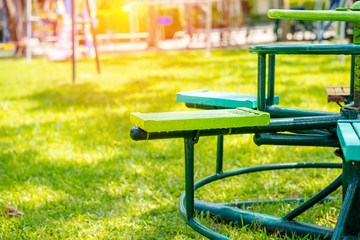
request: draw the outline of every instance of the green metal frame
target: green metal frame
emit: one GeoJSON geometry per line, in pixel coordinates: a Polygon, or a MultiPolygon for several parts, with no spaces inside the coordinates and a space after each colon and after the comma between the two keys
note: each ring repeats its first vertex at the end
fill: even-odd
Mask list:
{"type": "Polygon", "coordinates": [[[248,127],[225,129],[217,129],[190,131],[160,132],[147,132],[137,127],[132,128],[130,136],[135,140],[145,140],[171,138],[184,138],[185,154],[185,174],[186,188],[179,201],[179,208],[187,224],[201,234],[211,239],[230,239],[209,229],[199,223],[195,218],[195,210],[209,212],[221,219],[227,221],[231,221],[241,226],[248,225],[260,225],[269,229],[275,229],[288,231],[300,235],[304,235],[311,234],[315,236],[332,236],[334,230],[316,225],[294,221],[293,218],[300,214],[315,204],[324,200],[329,200],[325,197],[338,188],[341,184],[340,177],[323,190],[304,203],[304,199],[285,199],[280,201],[287,202],[303,202],[299,207],[282,218],[241,210],[230,206],[239,206],[266,203],[275,203],[281,200],[231,203],[216,204],[208,203],[194,199],[194,191],[212,182],[233,176],[263,171],[300,168],[341,168],[342,165],[337,163],[292,163],[268,165],[244,168],[227,171],[223,171],[223,153],[224,135],[242,134],[247,133],[269,134],[274,135],[274,132],[283,131],[289,131],[296,134],[277,134],[275,139],[266,138],[261,144],[275,144],[311,146],[324,146],[328,147],[339,146],[339,141],[335,136],[327,131],[317,129],[325,129],[327,130],[335,128],[338,120],[343,119],[342,114],[330,114],[332,115],[271,119],[270,125],[252,127],[248,127]],[[194,147],[201,136],[218,136],[217,151],[216,173],[195,183],[194,182],[194,147]],[[296,132],[305,132],[307,134],[300,134],[296,132]]]}
{"type": "Polygon", "coordinates": [[[318,55],[351,55],[352,57],[350,73],[350,98],[346,101],[350,102],[354,99],[355,89],[355,67],[356,69],[355,60],[357,55],[360,54],[360,45],[352,44],[342,44],[332,45],[316,44],[294,45],[285,45],[278,44],[274,45],[270,45],[250,46],[250,52],[257,53],[258,55],[258,110],[270,112],[271,117],[286,117],[315,116],[330,115],[335,113],[320,111],[308,110],[291,108],[277,107],[273,105],[275,88],[275,54],[295,54],[318,55]]]}
{"type": "Polygon", "coordinates": [[[203,235],[211,239],[230,239],[201,225],[195,218],[195,211],[207,212],[224,221],[229,221],[240,226],[262,226],[272,231],[276,230],[285,231],[289,234],[296,234],[302,236],[310,235],[326,239],[338,240],[343,239],[358,239],[360,235],[360,176],[360,162],[347,159],[340,153],[343,163],[286,163],[243,168],[227,171],[223,171],[223,153],[224,135],[255,133],[254,140],[256,144],[290,145],[305,146],[336,147],[341,146],[335,129],[339,120],[360,118],[360,44],[360,14],[360,2],[356,2],[350,9],[337,9],[340,11],[309,11],[269,10],[269,16],[276,18],[310,20],[355,21],[354,34],[354,44],[340,45],[271,45],[250,47],[250,51],[258,54],[258,75],[257,110],[269,112],[272,118],[269,125],[265,126],[197,130],[193,131],[155,132],[147,132],[136,127],[131,129],[130,136],[135,140],[143,140],[173,138],[184,138],[185,154],[185,190],[180,198],[179,205],[181,213],[188,225],[203,235]],[[340,54],[351,55],[350,95],[348,102],[354,101],[343,107],[339,113],[278,107],[274,107],[275,83],[275,54],[340,54]],[[209,183],[233,176],[257,172],[290,169],[297,169],[299,168],[342,168],[343,173],[322,190],[306,201],[302,199],[293,199],[228,203],[208,203],[194,199],[194,191],[209,183]],[[328,200],[327,196],[340,187],[342,186],[343,204],[335,228],[331,228],[295,221],[295,218],[317,203],[328,200]],[[194,146],[202,136],[218,136],[216,173],[194,183],[194,146]],[[302,203],[283,217],[277,217],[243,210],[238,207],[262,203],[275,203],[280,201],[289,202],[297,201],[302,203]],[[292,132],[292,134],[286,134],[281,132],[292,132]]]}
{"type": "MultiPolygon", "coordinates": [[[[293,219],[317,203],[322,201],[331,193],[342,185],[342,177],[341,175],[325,188],[310,199],[304,202],[304,199],[288,199],[280,200],[283,202],[288,202],[292,201],[301,202],[303,203],[282,218],[250,211],[243,210],[236,208],[245,205],[249,205],[265,203],[277,203],[278,201],[262,201],[244,202],[216,204],[195,200],[194,195],[194,191],[212,182],[233,176],[263,171],[287,169],[310,168],[341,168],[343,164],[333,163],[292,163],[265,165],[260,166],[243,168],[224,172],[222,162],[222,148],[218,148],[218,152],[216,173],[194,183],[194,146],[198,140],[193,138],[184,138],[185,152],[185,174],[186,178],[185,191],[181,196],[179,202],[179,207],[183,217],[189,226],[206,237],[212,239],[230,239],[211,230],[200,224],[195,218],[195,209],[199,212],[208,212],[217,217],[217,219],[233,223],[240,226],[256,226],[260,225],[272,231],[277,230],[284,231],[301,236],[311,235],[315,237],[320,237],[326,239],[331,239],[335,231],[331,228],[295,221],[293,219]]],[[[218,136],[218,146],[223,146],[223,136],[218,136]]]]}
{"type": "MultiPolygon", "coordinates": [[[[266,165],[236,169],[227,171],[223,171],[223,153],[224,135],[250,133],[271,134],[281,129],[286,129],[293,132],[305,130],[310,131],[314,128],[320,128],[318,124],[322,125],[325,129],[334,127],[341,116],[337,116],[289,118],[283,119],[272,119],[268,126],[245,128],[221,129],[155,133],[149,133],[136,127],[131,129],[131,137],[135,140],[157,139],[170,138],[184,138],[185,158],[185,190],[181,196],[179,202],[179,207],[183,217],[188,225],[201,234],[211,239],[230,239],[209,229],[199,223],[195,218],[195,211],[202,212],[208,212],[212,215],[216,215],[218,219],[234,223],[240,226],[261,226],[273,231],[273,230],[286,231],[290,234],[319,236],[329,240],[334,233],[334,229],[310,224],[292,220],[315,204],[327,200],[331,200],[327,196],[341,186],[343,181],[341,175],[321,191],[311,198],[304,202],[304,199],[291,199],[229,203],[208,203],[194,199],[194,192],[198,189],[212,182],[234,176],[256,172],[278,170],[308,168],[342,168],[342,164],[338,163],[289,163],[266,165]],[[218,136],[217,149],[216,173],[194,183],[194,151],[195,145],[201,136],[218,136]],[[242,210],[235,207],[247,206],[255,204],[268,203],[276,203],[281,202],[299,202],[303,204],[281,218],[259,213],[242,210]]],[[[328,147],[339,146],[338,139],[332,137],[329,141],[329,134],[323,134],[322,139],[318,139],[320,134],[313,135],[309,134],[305,135],[306,139],[299,140],[297,136],[305,137],[304,135],[294,134],[288,134],[287,139],[281,140],[284,145],[297,145],[299,141],[304,146],[324,146],[328,147]]],[[[273,144],[280,144],[278,141],[273,144]]]]}

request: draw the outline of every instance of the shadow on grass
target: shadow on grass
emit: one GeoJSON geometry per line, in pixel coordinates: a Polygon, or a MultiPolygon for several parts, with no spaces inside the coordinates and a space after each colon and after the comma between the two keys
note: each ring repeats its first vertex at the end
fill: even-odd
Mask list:
{"type": "MultiPolygon", "coordinates": [[[[3,184],[0,187],[0,192],[12,191],[19,188],[22,191],[26,191],[36,186],[48,188],[56,192],[60,191],[67,197],[57,204],[60,209],[66,208],[66,214],[58,217],[70,217],[75,214],[93,214],[98,217],[108,217],[114,215],[114,211],[119,215],[128,213],[129,209],[123,207],[134,202],[140,203],[142,199],[148,202],[157,202],[162,198],[169,198],[171,194],[179,195],[179,190],[181,183],[178,177],[174,177],[174,171],[162,171],[164,165],[170,169],[169,159],[163,158],[157,158],[153,163],[147,163],[140,157],[132,157],[128,155],[120,155],[98,161],[95,163],[82,163],[60,159],[47,159],[47,157],[40,153],[29,149],[30,150],[12,151],[7,153],[1,152],[0,159],[4,160],[1,164],[0,179],[3,184]]],[[[24,202],[27,207],[28,215],[32,216],[31,212],[39,214],[32,204],[24,202]]],[[[44,215],[46,213],[46,206],[40,205],[44,215]]],[[[43,201],[51,201],[51,197],[43,201]]],[[[54,211],[54,203],[50,208],[54,211]]]]}
{"type": "MultiPolygon", "coordinates": [[[[33,91],[24,96],[14,97],[10,100],[24,100],[26,107],[27,101],[36,103],[26,110],[25,117],[31,118],[36,111],[47,111],[64,112],[71,108],[90,111],[83,115],[73,116],[70,112],[65,121],[35,122],[39,119],[34,117],[34,123],[20,124],[14,127],[3,125],[0,130],[8,132],[6,136],[0,134],[0,140],[9,141],[1,143],[0,164],[0,194],[7,194],[5,201],[22,203],[27,216],[22,221],[34,220],[29,225],[33,228],[52,225],[51,229],[59,229],[56,224],[62,221],[86,226],[90,222],[129,216],[123,223],[124,228],[109,231],[127,231],[129,236],[137,237],[131,231],[137,233],[140,239],[168,238],[174,236],[179,236],[179,226],[186,228],[177,210],[177,202],[184,185],[183,145],[181,140],[168,140],[145,142],[135,142],[130,140],[129,131],[132,126],[129,121],[129,111],[135,110],[144,112],[163,111],[171,111],[176,103],[175,94],[177,88],[172,85],[182,85],[182,78],[169,77],[164,73],[155,72],[148,75],[148,79],[132,78],[106,90],[100,87],[101,83],[87,82],[75,85],[67,84],[42,88],[38,92],[33,91]],[[52,200],[47,196],[37,203],[29,200],[38,193],[32,192],[42,188],[61,194],[61,199],[52,200]],[[29,199],[11,196],[18,190],[26,194],[29,199]],[[118,107],[127,109],[117,113],[118,107]],[[87,215],[88,219],[80,220],[87,215]]],[[[180,65],[189,68],[195,66],[202,68],[222,68],[224,60],[217,60],[216,57],[230,56],[234,59],[233,52],[215,52],[215,59],[192,60],[195,53],[188,54],[180,60],[180,65]]],[[[240,159],[243,165],[253,165],[260,154],[265,158],[269,157],[269,152],[251,148],[246,144],[239,146],[236,141],[231,158],[240,159]],[[243,159],[238,148],[243,148],[249,159],[243,159]],[[254,155],[248,151],[257,151],[254,155]]],[[[198,151],[202,151],[201,162],[197,157],[197,177],[207,175],[214,158],[208,158],[209,152],[214,151],[213,147],[204,145],[198,151]]],[[[141,56],[132,58],[111,60],[105,58],[104,63],[112,68],[121,64],[126,66],[131,61],[141,60],[141,56]]],[[[178,64],[177,60],[171,60],[172,55],[168,53],[159,63],[160,68],[169,68],[178,64]]],[[[189,76],[192,87],[197,80],[200,86],[217,82],[211,77],[205,76],[198,80],[193,76],[189,76]]],[[[304,149],[299,158],[320,158],[323,154],[316,155],[311,149],[304,149]]],[[[309,90],[311,95],[316,95],[316,100],[321,100],[318,92],[323,90],[317,85],[312,85],[309,90]]],[[[299,152],[290,150],[289,157],[283,161],[291,161],[294,155],[298,156],[299,152]]],[[[184,238],[198,236],[191,231],[185,230],[184,238]]],[[[157,55],[148,54],[147,61],[159,60],[157,55]]],[[[29,228],[25,225],[20,227],[14,226],[25,233],[29,228]]],[[[235,65],[242,63],[248,59],[244,58],[230,64],[235,65]]],[[[250,186],[254,179],[240,183],[250,186]]],[[[280,95],[286,96],[289,90],[281,90],[280,95]]],[[[236,161],[228,159],[226,164],[230,165],[236,161]]],[[[67,230],[68,234],[75,233],[76,230],[67,230]]],[[[287,84],[297,87],[292,80],[287,84]]],[[[46,236],[47,232],[41,232],[42,236],[46,236]]]]}
{"type": "Polygon", "coordinates": [[[204,57],[205,53],[204,51],[197,51],[181,52],[181,54],[176,51],[170,51],[162,52],[160,56],[158,53],[148,53],[126,54],[121,57],[114,59],[107,58],[101,59],[101,63],[106,67],[134,65],[134,63],[138,63],[140,68],[148,62],[152,62],[157,64],[159,68],[163,69],[167,69],[176,67],[185,68],[183,69],[196,67],[203,68],[216,65],[220,66],[233,65],[240,65],[248,62],[249,61],[256,61],[257,58],[256,55],[247,54],[247,51],[241,50],[232,50],[230,51],[213,51],[211,57],[204,57]]]}
{"type": "MultiPolygon", "coordinates": [[[[124,106],[130,109],[132,105],[147,105],[146,109],[146,111],[159,111],[159,109],[156,105],[156,101],[161,101],[168,102],[170,107],[170,103],[176,104],[175,94],[171,92],[166,91],[166,89],[160,89],[154,90],[152,87],[153,83],[141,80],[138,80],[122,84],[121,89],[112,91],[108,90],[103,91],[99,90],[96,84],[91,83],[75,84],[77,85],[68,84],[51,88],[20,98],[20,100],[29,100],[38,102],[37,107],[32,108],[33,111],[44,110],[48,110],[63,111],[70,107],[104,108],[105,107],[124,106]],[[130,91],[128,90],[134,88],[134,85],[137,85],[136,92],[130,91]],[[148,105],[145,103],[153,103],[148,105]]],[[[19,98],[14,99],[8,99],[11,100],[19,100],[19,98]]]]}
{"type": "MultiPolygon", "coordinates": [[[[33,111],[44,110],[48,110],[63,111],[70,107],[81,107],[98,108],[124,106],[130,110],[137,105],[143,105],[141,111],[144,112],[172,111],[176,104],[181,105],[183,104],[176,102],[176,91],[169,90],[164,88],[155,87],[151,81],[139,80],[122,84],[121,88],[113,91],[107,90],[103,91],[98,89],[95,83],[86,83],[74,85],[70,84],[52,88],[23,97],[22,100],[29,100],[38,102],[37,106],[32,109],[33,111]],[[136,85],[135,91],[129,91],[129,89],[134,89],[134,85],[136,85]],[[162,102],[159,106],[156,102],[162,102]],[[161,104],[161,109],[158,108],[161,104]]],[[[303,88],[301,83],[294,80],[288,80],[285,82],[283,81],[279,84],[288,86],[280,90],[275,87],[275,93],[281,97],[280,102],[283,107],[283,103],[289,102],[293,105],[299,106],[303,100],[303,96],[311,96],[312,101],[322,104],[326,104],[326,94],[325,87],[315,84],[309,85],[303,88]],[[301,89],[301,93],[299,95],[299,89],[301,89]]],[[[164,81],[158,83],[166,86],[172,82],[177,82],[176,78],[168,83],[164,81]]],[[[214,84],[210,84],[209,87],[201,87],[192,90],[211,88],[210,90],[218,90],[211,87],[214,84]]],[[[187,82],[192,82],[196,83],[198,80],[194,78],[193,80],[188,79],[187,82]]],[[[162,79],[161,75],[153,76],[154,79],[162,79]]],[[[209,83],[214,80],[208,80],[201,79],[209,83]]],[[[237,82],[233,79],[232,84],[237,82]]]]}
{"type": "MultiPolygon", "coordinates": [[[[160,146],[152,145],[148,142],[144,142],[147,149],[143,149],[138,144],[126,146],[127,151],[108,158],[104,157],[93,163],[79,162],[74,159],[51,158],[36,150],[29,148],[0,153],[1,164],[0,181],[4,184],[0,185],[0,194],[17,190],[21,193],[29,189],[46,188],[56,193],[61,192],[65,197],[56,200],[46,197],[46,199],[37,204],[23,202],[21,208],[27,215],[22,222],[13,224],[24,224],[28,221],[32,221],[31,228],[47,226],[55,231],[58,225],[63,226],[64,223],[87,221],[99,221],[111,219],[116,219],[127,216],[127,224],[132,224],[121,231],[132,231],[135,239],[149,239],[161,237],[167,238],[179,235],[179,226],[186,226],[177,210],[177,201],[184,187],[182,154],[174,153],[179,146],[169,146],[170,150],[160,146]],[[176,160],[181,156],[180,161],[176,160]]],[[[184,237],[197,236],[188,226],[184,230],[184,237]]],[[[247,186],[253,184],[254,179],[250,179],[241,183],[247,186]]],[[[80,140],[74,137],[72,141],[77,145],[80,140]]]]}
{"type": "MultiPolygon", "coordinates": [[[[18,236],[29,236],[27,231],[36,232],[39,228],[51,235],[63,234],[57,232],[73,222],[72,231],[77,231],[89,228],[89,232],[93,225],[99,224],[106,229],[108,235],[114,234],[124,239],[130,236],[134,239],[143,239],[166,238],[177,235],[179,229],[176,229],[179,222],[183,223],[177,211],[176,203],[182,187],[182,179],[174,174],[179,165],[171,163],[171,159],[163,158],[158,158],[151,163],[133,153],[102,159],[96,163],[88,164],[66,161],[62,159],[48,159],[38,152],[30,149],[21,151],[1,152],[0,157],[1,161],[0,180],[2,184],[0,188],[0,196],[6,194],[7,196],[0,206],[8,202],[17,203],[22,199],[18,208],[25,212],[26,216],[21,219],[9,222],[17,230],[13,233],[18,236]],[[43,199],[35,200],[42,195],[43,199]],[[110,230],[115,225],[116,229],[110,230]]],[[[72,235],[76,232],[66,231],[66,235],[72,235]]],[[[88,231],[83,234],[88,236],[88,231]]]]}

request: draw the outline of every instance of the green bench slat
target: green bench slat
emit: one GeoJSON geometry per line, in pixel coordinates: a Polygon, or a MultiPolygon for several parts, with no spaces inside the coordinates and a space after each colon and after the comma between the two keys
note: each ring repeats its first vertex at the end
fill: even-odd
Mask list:
{"type": "Polygon", "coordinates": [[[148,132],[169,132],[176,131],[199,130],[210,129],[233,128],[268,125],[270,121],[270,116],[268,113],[246,108],[239,108],[235,109],[207,110],[192,111],[174,112],[146,113],[131,113],[130,117],[130,121],[138,127],[148,132]]]}
{"type": "MultiPolygon", "coordinates": [[[[203,90],[199,90],[183,92],[176,93],[176,100],[179,102],[184,102],[188,104],[200,105],[221,107],[226,108],[235,108],[242,107],[256,109],[257,107],[257,94],[245,94],[229,92],[211,91],[205,89],[203,90]]],[[[279,97],[275,96],[274,100],[274,104],[279,104],[279,97]]]]}
{"type": "Polygon", "coordinates": [[[344,155],[345,161],[360,161],[360,121],[358,120],[341,120],[339,121],[338,122],[337,133],[341,146],[344,155]]]}

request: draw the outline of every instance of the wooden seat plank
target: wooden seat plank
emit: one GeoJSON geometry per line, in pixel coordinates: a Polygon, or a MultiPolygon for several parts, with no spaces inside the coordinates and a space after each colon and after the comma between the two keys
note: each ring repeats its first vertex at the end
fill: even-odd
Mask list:
{"type": "Polygon", "coordinates": [[[328,102],[344,102],[350,95],[350,87],[348,86],[328,86],[330,87],[326,87],[326,89],[328,97],[328,102]]]}

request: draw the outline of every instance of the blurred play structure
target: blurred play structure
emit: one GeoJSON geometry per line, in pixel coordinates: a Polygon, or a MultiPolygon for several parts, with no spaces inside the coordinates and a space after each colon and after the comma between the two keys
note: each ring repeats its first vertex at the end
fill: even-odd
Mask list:
{"type": "Polygon", "coordinates": [[[75,84],[76,77],[76,65],[75,67],[76,59],[76,45],[79,39],[76,39],[77,31],[77,25],[81,24],[84,32],[83,36],[86,44],[89,50],[90,56],[95,56],[97,69],[98,74],[100,74],[100,65],[97,48],[96,34],[94,24],[95,20],[94,16],[96,15],[96,4],[95,0],[83,0],[84,7],[79,14],[77,11],[77,5],[75,4],[80,1],[70,0],[65,0],[66,5],[68,10],[66,11],[71,13],[71,23],[72,27],[71,28],[72,32],[71,36],[72,50],[72,79],[75,84]],[[71,4],[71,8],[69,8],[69,4],[71,4]],[[90,34],[93,38],[91,40],[90,34]],[[91,2],[91,7],[89,6],[91,2]]]}
{"type": "MultiPolygon", "coordinates": [[[[276,0],[267,1],[263,0],[169,0],[143,1],[133,0],[116,2],[111,0],[74,0],[75,12],[75,45],[76,51],[74,55],[78,58],[84,56],[95,57],[95,45],[91,35],[96,32],[100,52],[112,52],[125,49],[132,50],[134,45],[138,49],[157,48],[161,49],[184,48],[201,48],[232,46],[248,43],[242,39],[254,38],[256,29],[259,25],[257,19],[261,14],[265,15],[266,10],[273,6],[276,0]],[[95,30],[91,31],[91,24],[88,24],[90,15],[92,25],[95,30]],[[91,10],[86,10],[88,4],[91,10]],[[124,43],[131,43],[131,45],[124,45],[124,43]]],[[[29,63],[32,55],[46,55],[51,60],[57,61],[69,59],[72,55],[71,48],[71,0],[1,0],[1,16],[4,20],[1,29],[3,33],[9,29],[9,36],[5,42],[12,42],[18,49],[19,55],[26,53],[29,63]],[[15,14],[23,11],[24,15],[15,14]]],[[[260,23],[262,30],[266,29],[272,34],[272,25],[265,19],[260,23]]]]}
{"type": "MultiPolygon", "coordinates": [[[[296,40],[310,40],[313,42],[318,42],[320,43],[325,40],[330,40],[334,39],[338,41],[338,43],[343,43],[345,39],[351,37],[348,32],[352,30],[352,23],[329,21],[314,21],[294,20],[290,20],[290,37],[287,39],[296,40]]],[[[302,5],[289,8],[292,10],[334,10],[338,8],[345,8],[351,5],[354,2],[351,0],[316,0],[312,5],[304,6],[302,5]]],[[[276,20],[277,23],[280,20],[276,20]]]]}
{"type": "Polygon", "coordinates": [[[14,44],[10,42],[12,40],[8,24],[7,16],[5,8],[4,0],[0,0],[0,13],[1,11],[0,18],[1,33],[0,52],[0,57],[10,57],[14,55],[15,53],[16,48],[14,44]]]}
{"type": "MultiPolygon", "coordinates": [[[[345,38],[345,32],[346,22],[342,22],[326,21],[316,21],[316,39],[320,42],[326,39],[326,33],[332,25],[335,25],[336,31],[335,31],[338,35],[340,39],[340,40],[342,44],[345,38]]],[[[344,8],[349,7],[350,3],[350,0],[330,0],[326,8],[328,10],[336,10],[336,8],[344,8]]],[[[324,0],[319,0],[315,3],[318,3],[318,5],[315,5],[314,10],[322,10],[321,5],[325,4],[324,3],[324,0]]]]}
{"type": "Polygon", "coordinates": [[[98,74],[100,71],[100,66],[97,49],[96,34],[94,24],[95,20],[92,16],[96,15],[96,0],[85,0],[81,1],[71,0],[58,0],[54,1],[48,0],[43,1],[40,10],[38,1],[26,0],[26,56],[29,63],[31,61],[32,51],[32,38],[44,42],[53,42],[53,44],[46,53],[50,61],[64,61],[71,57],[72,61],[72,78],[74,83],[76,78],[76,60],[78,53],[77,48],[79,41],[84,41],[87,48],[87,54],[91,57],[95,57],[98,74]],[[40,13],[33,15],[33,9],[40,13]],[[81,36],[79,33],[82,31],[81,36]],[[35,3],[33,8],[33,2],[35,3]]]}
{"type": "Polygon", "coordinates": [[[86,57],[95,58],[98,72],[100,72],[98,53],[111,53],[123,51],[147,50],[194,49],[206,49],[208,55],[213,47],[236,47],[247,44],[262,43],[287,40],[304,40],[319,41],[335,39],[342,43],[346,37],[351,37],[350,27],[343,22],[336,23],[325,21],[270,20],[265,14],[270,8],[291,9],[313,9],[317,10],[330,9],[349,6],[353,0],[308,0],[304,1],[286,0],[137,0],[23,0],[16,1],[10,0],[0,0],[0,31],[1,35],[0,56],[25,55],[30,63],[32,56],[45,56],[52,61],[61,61],[86,57]],[[25,14],[16,14],[23,11],[25,14]],[[73,14],[72,8],[76,9],[73,14]]]}

